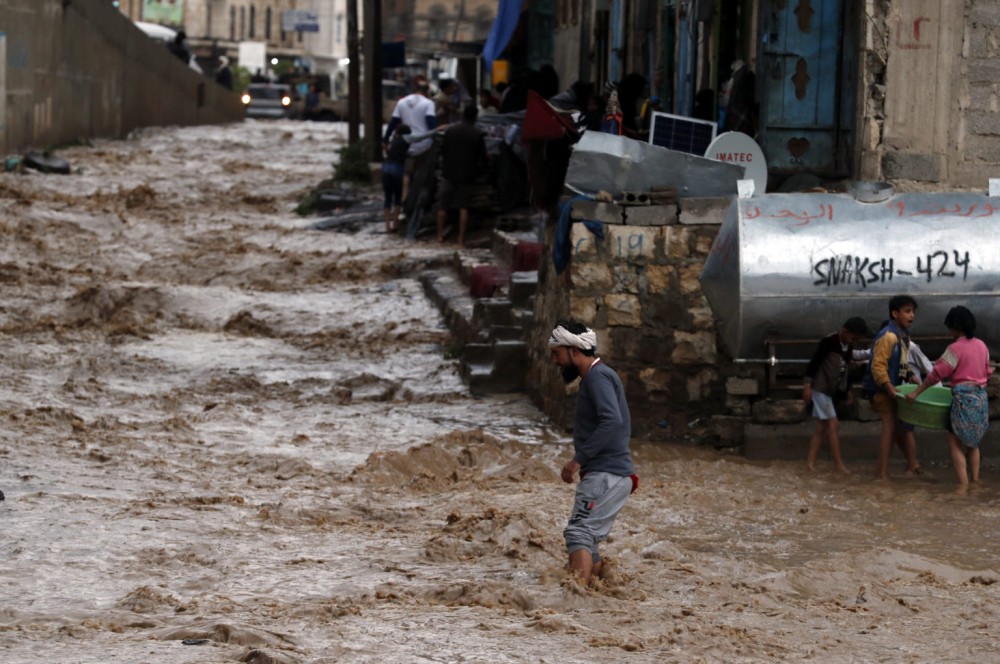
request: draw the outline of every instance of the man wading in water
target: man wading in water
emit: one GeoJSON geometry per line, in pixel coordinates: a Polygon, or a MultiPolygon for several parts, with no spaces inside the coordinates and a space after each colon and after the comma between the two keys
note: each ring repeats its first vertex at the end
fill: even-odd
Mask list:
{"type": "Polygon", "coordinates": [[[562,467],[561,476],[564,482],[572,483],[578,470],[580,479],[577,486],[572,513],[564,533],[571,569],[584,584],[589,584],[593,575],[601,577],[604,570],[598,549],[599,542],[607,538],[616,517],[638,484],[629,450],[631,431],[630,416],[622,384],[616,372],[596,358],[596,333],[575,320],[558,321],[548,342],[554,363],[561,368],[563,377],[567,384],[581,377],[576,404],[573,434],[575,455],[562,467]]]}

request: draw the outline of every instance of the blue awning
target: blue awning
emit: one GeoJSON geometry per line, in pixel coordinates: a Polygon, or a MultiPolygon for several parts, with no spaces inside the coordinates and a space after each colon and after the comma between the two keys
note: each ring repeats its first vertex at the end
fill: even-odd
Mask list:
{"type": "Polygon", "coordinates": [[[483,57],[487,70],[491,70],[493,61],[497,59],[507,46],[518,24],[524,0],[500,0],[496,18],[490,32],[483,50],[483,57]]]}

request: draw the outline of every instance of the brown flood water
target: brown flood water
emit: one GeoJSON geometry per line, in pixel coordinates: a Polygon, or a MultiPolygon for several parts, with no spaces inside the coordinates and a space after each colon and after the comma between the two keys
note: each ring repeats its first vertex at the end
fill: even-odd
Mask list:
{"type": "MultiPolygon", "coordinates": [[[[315,232],[291,211],[305,190],[326,175],[346,132],[343,125],[250,122],[226,127],[161,129],[63,152],[78,172],[71,176],[0,174],[2,419],[0,491],[0,662],[18,664],[138,662],[755,662],[760,661],[889,662],[990,661],[996,657],[1000,511],[995,470],[968,495],[956,495],[948,467],[914,478],[874,483],[868,464],[841,478],[825,462],[811,475],[800,462],[752,463],[693,447],[633,441],[642,482],[604,549],[617,574],[595,590],[581,589],[566,577],[561,535],[573,492],[557,478],[570,441],[522,397],[472,399],[447,356],[448,333],[415,279],[420,268],[447,258],[447,249],[386,237],[375,222],[355,233],[315,232]]],[[[919,445],[944,445],[928,434],[919,445]]]]}

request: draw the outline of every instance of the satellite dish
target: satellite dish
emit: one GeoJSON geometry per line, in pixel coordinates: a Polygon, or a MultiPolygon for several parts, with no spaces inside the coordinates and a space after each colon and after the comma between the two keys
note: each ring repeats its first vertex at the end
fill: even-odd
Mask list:
{"type": "Polygon", "coordinates": [[[708,147],[704,156],[708,158],[745,167],[745,178],[753,180],[756,194],[763,194],[766,190],[768,176],[766,159],[759,145],[749,136],[740,132],[727,132],[717,136],[708,147]]]}

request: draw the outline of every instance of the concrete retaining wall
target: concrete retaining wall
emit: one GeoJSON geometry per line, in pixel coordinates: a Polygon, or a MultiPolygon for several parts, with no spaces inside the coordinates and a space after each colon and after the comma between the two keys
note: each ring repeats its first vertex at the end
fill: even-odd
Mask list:
{"type": "Polygon", "coordinates": [[[3,74],[0,93],[0,117],[5,121],[0,136],[2,153],[11,153],[31,147],[44,148],[94,137],[117,137],[143,126],[186,125],[242,121],[244,111],[236,94],[217,85],[212,79],[192,71],[164,48],[163,44],[152,41],[106,0],[0,0],[0,70],[3,74]]]}

